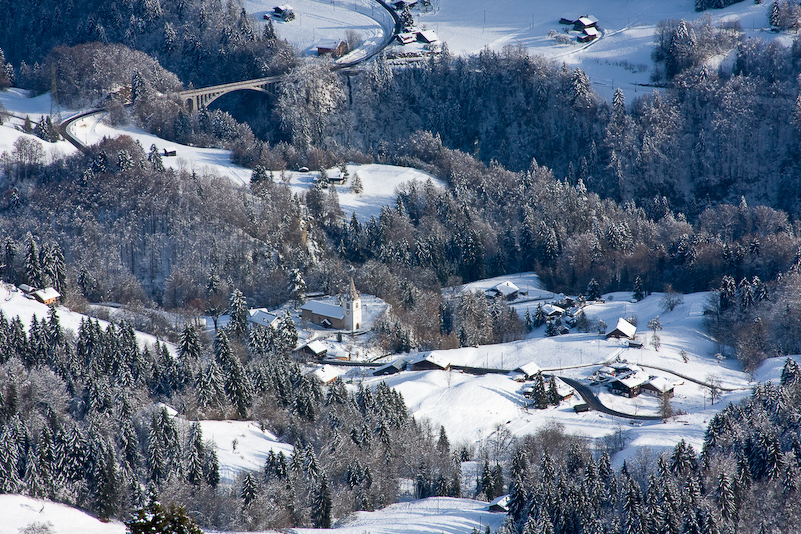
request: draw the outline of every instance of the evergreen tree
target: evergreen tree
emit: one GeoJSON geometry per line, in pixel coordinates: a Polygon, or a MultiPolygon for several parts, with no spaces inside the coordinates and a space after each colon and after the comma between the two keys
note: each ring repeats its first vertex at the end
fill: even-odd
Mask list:
{"type": "Polygon", "coordinates": [[[25,259],[25,273],[28,284],[36,288],[42,288],[43,284],[43,272],[40,261],[40,253],[35,238],[29,232],[26,239],[27,243],[27,251],[25,259]]]}
{"type": "Polygon", "coordinates": [[[242,499],[244,508],[248,508],[256,497],[258,492],[258,488],[254,478],[250,472],[246,472],[243,479],[240,494],[240,498],[242,499]]]}
{"type": "Polygon", "coordinates": [[[544,382],[544,379],[541,371],[538,371],[535,377],[535,382],[533,396],[535,407],[538,409],[546,409],[549,405],[549,401],[544,382]]]}
{"type": "Polygon", "coordinates": [[[306,300],[306,283],[302,276],[302,274],[299,269],[292,269],[290,277],[290,291],[294,296],[296,307],[305,304],[306,300]]]}
{"type": "Polygon", "coordinates": [[[599,300],[601,296],[600,291],[600,286],[596,279],[592,278],[588,284],[587,289],[587,301],[595,301],[599,300]]]}
{"type": "Polygon", "coordinates": [[[637,276],[635,279],[634,288],[632,296],[632,299],[636,301],[641,301],[645,296],[643,286],[643,282],[640,276],[637,276]]]}
{"type": "Polygon", "coordinates": [[[561,401],[561,397],[559,393],[557,388],[555,375],[551,375],[549,379],[549,383],[547,395],[548,399],[548,404],[551,405],[558,406],[561,401]]]}
{"type": "Polygon", "coordinates": [[[203,534],[202,530],[197,525],[191,517],[187,515],[184,509],[178,505],[172,504],[165,506],[157,501],[152,500],[147,506],[134,512],[133,517],[124,523],[131,534],[203,534]]]}
{"type": "Polygon", "coordinates": [[[228,313],[230,316],[229,329],[235,337],[243,338],[247,332],[248,324],[248,311],[246,299],[240,290],[236,289],[230,294],[228,313]]]}
{"type": "Polygon", "coordinates": [[[312,502],[311,511],[311,515],[312,523],[315,528],[330,528],[332,519],[331,515],[332,511],[332,500],[326,475],[322,474],[319,479],[319,483],[315,489],[312,502]]]}
{"type": "Polygon", "coordinates": [[[538,327],[546,323],[546,317],[543,309],[541,303],[538,303],[535,313],[534,320],[534,327],[538,327]]]}

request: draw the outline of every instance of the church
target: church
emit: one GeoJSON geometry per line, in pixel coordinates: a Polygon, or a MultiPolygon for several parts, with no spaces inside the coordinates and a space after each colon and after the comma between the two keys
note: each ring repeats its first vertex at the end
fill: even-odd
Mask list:
{"type": "Polygon", "coordinates": [[[360,329],[362,325],[362,308],[360,295],[356,290],[353,280],[351,278],[349,291],[344,297],[341,306],[315,301],[309,301],[301,307],[301,318],[323,327],[354,332],[360,329]]]}

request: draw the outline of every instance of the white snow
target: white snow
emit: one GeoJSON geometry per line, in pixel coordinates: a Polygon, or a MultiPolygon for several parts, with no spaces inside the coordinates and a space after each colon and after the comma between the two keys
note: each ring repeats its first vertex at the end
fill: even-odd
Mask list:
{"type": "Polygon", "coordinates": [[[103,522],[83,512],[65,505],[19,495],[5,494],[0,496],[0,510],[2,510],[2,525],[0,525],[0,534],[16,534],[21,530],[35,523],[49,524],[51,534],[124,534],[126,530],[125,526],[117,521],[103,522]]]}

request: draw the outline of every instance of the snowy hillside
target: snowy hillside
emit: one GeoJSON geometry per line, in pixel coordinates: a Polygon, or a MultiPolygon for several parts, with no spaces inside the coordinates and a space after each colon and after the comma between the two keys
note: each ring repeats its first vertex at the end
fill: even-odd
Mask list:
{"type": "Polygon", "coordinates": [[[506,45],[521,46],[536,54],[582,68],[589,76],[595,89],[602,97],[610,99],[616,87],[621,87],[630,101],[637,92],[650,92],[648,88],[637,88],[635,84],[649,84],[654,32],[659,21],[669,19],[695,20],[708,15],[714,24],[739,20],[746,36],[773,39],[776,35],[765,32],[771,2],[756,5],[752,2],[744,1],[721,10],[710,10],[700,13],[694,12],[694,2],[687,0],[668,2],[632,2],[625,0],[609,0],[601,3],[588,0],[575,0],[568,2],[550,2],[546,0],[512,0],[491,4],[477,0],[435,0],[433,11],[426,13],[414,10],[420,26],[434,29],[441,40],[447,42],[450,52],[460,54],[475,54],[485,47],[500,51],[506,45]],[[562,35],[567,27],[559,24],[560,17],[575,18],[585,14],[595,16],[603,34],[599,40],[585,44],[577,43],[574,34],[570,44],[561,44],[548,35],[552,30],[562,35]]]}
{"type": "Polygon", "coordinates": [[[103,522],[83,512],[64,505],[18,495],[0,495],[0,509],[2,513],[2,524],[0,524],[0,534],[16,534],[22,530],[35,524],[42,524],[49,526],[50,530],[36,532],[48,532],[52,534],[122,534],[126,532],[125,526],[118,521],[103,522]]]}

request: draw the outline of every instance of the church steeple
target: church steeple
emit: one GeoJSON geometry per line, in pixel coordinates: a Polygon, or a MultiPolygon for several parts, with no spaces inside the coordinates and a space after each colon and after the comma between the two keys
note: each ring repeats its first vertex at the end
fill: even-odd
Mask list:
{"type": "Polygon", "coordinates": [[[352,276],[350,279],[350,287],[345,299],[344,298],[345,321],[345,328],[353,332],[361,328],[362,320],[361,297],[356,289],[352,276]]]}

